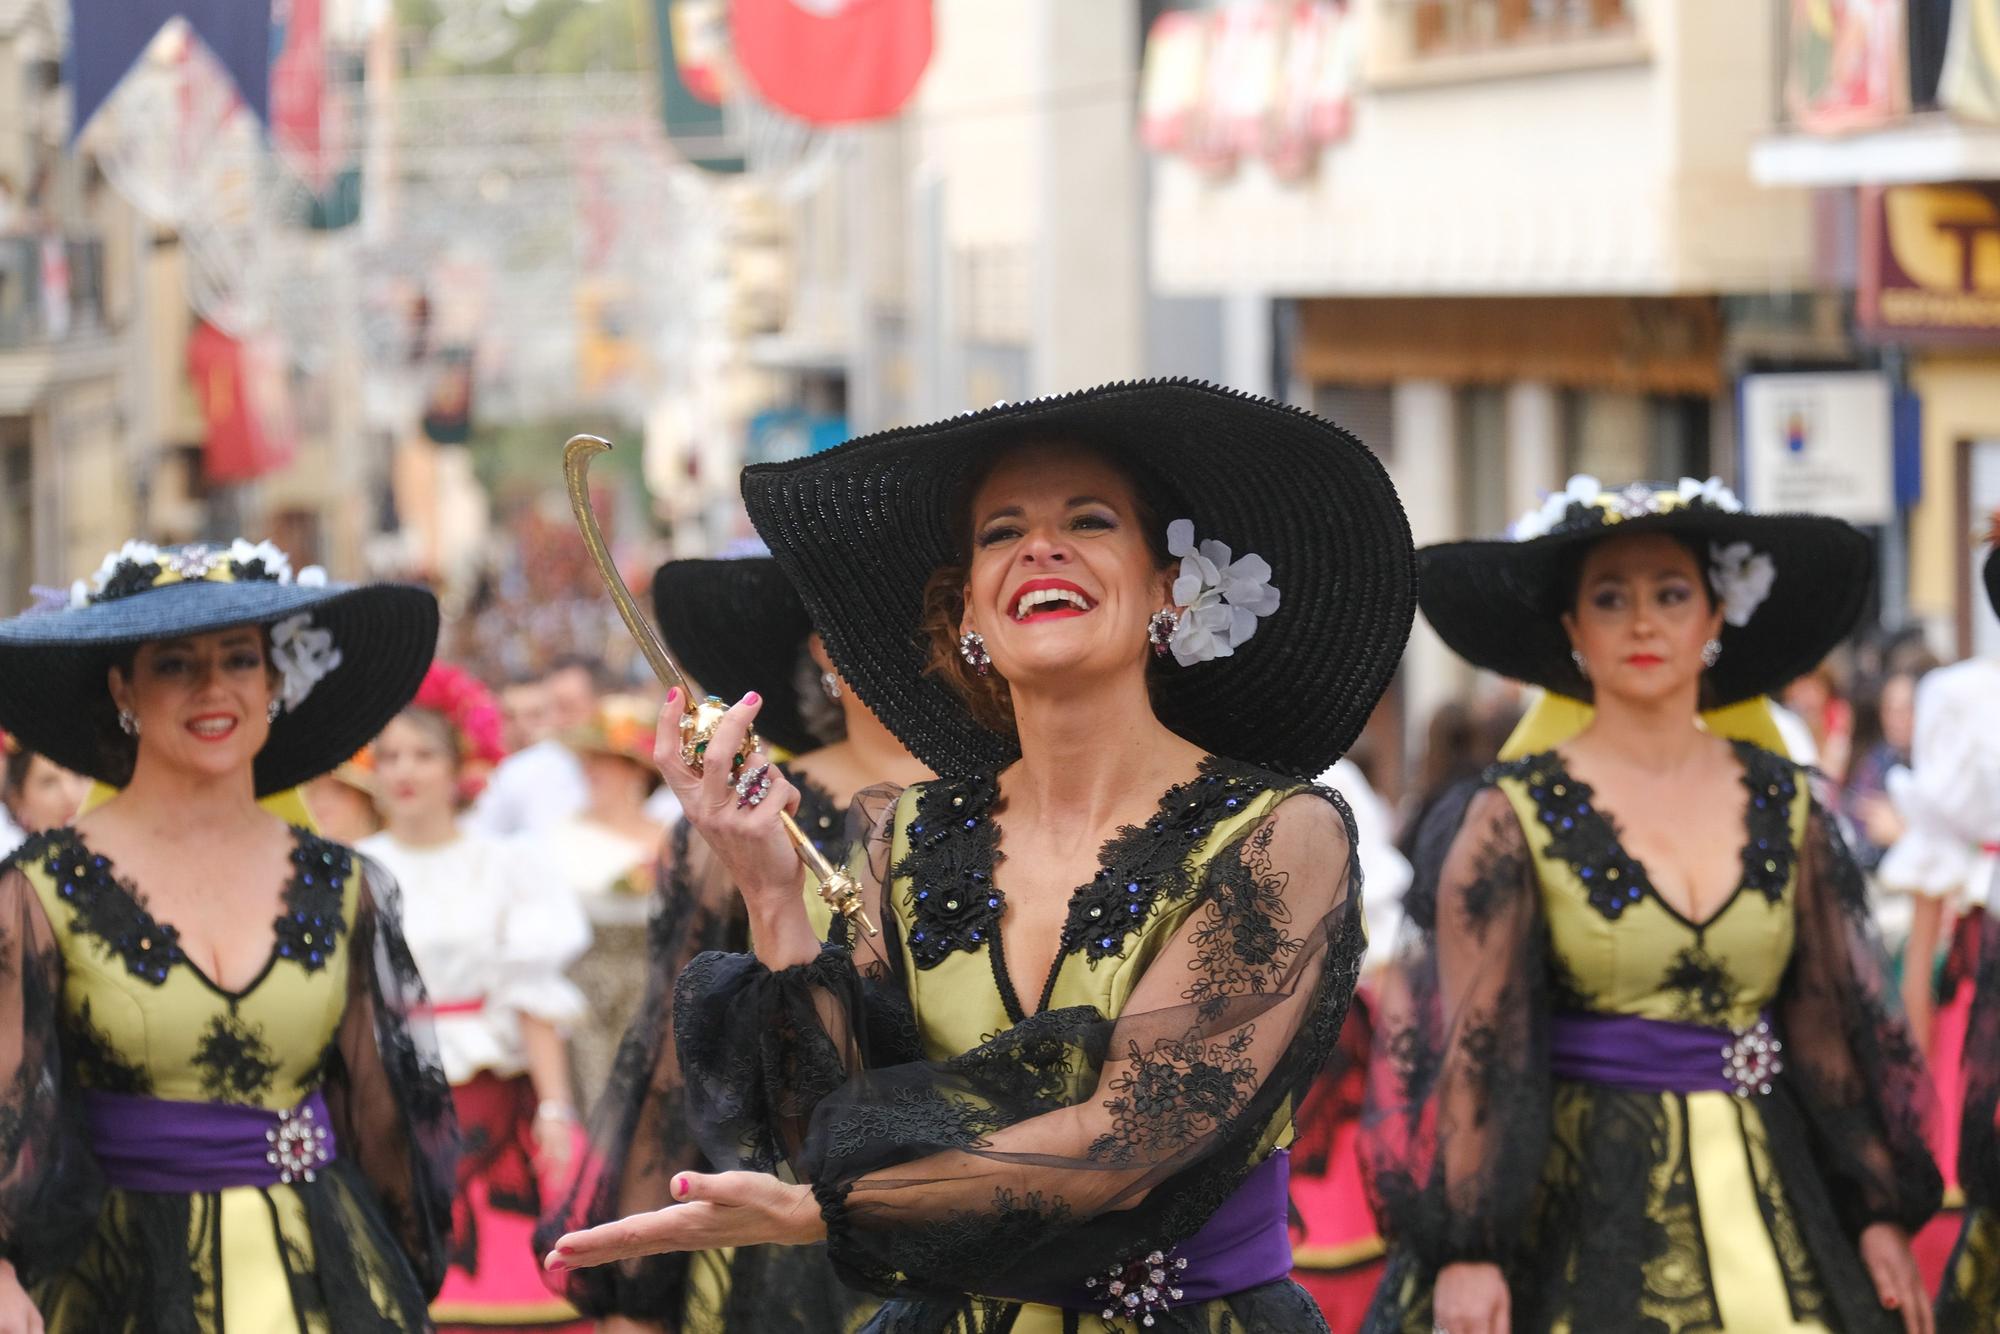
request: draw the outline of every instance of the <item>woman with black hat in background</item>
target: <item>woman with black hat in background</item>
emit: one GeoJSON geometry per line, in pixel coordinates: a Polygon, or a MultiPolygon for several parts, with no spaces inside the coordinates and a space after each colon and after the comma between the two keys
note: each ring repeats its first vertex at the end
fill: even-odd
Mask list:
{"type": "Polygon", "coordinates": [[[0,1330],[397,1330],[428,1329],[425,1302],[441,1277],[457,1135],[447,1086],[407,1019],[424,994],[397,929],[393,885],[350,850],[283,823],[259,807],[258,797],[293,786],[347,758],[412,696],[433,654],[437,604],[422,589],[328,584],[316,568],[294,575],[282,551],[241,541],[225,548],[126,546],[74,590],[70,608],[0,622],[0,719],[25,745],[123,791],[76,823],[29,839],[0,872],[0,1330]]]}
{"type": "MultiPolygon", "coordinates": [[[[1962,1057],[1965,1094],[1959,1114],[1956,1173],[1964,1195],[1965,1213],[1959,1240],[1944,1274],[1937,1311],[1939,1334],[1976,1334],[1989,1329],[2000,1308],[2000,871],[1992,859],[2000,852],[2000,829],[1965,829],[1964,834],[1984,843],[1988,881],[1978,899],[1985,905],[1960,944],[1968,956],[1962,965],[1976,971],[1962,1057]]],[[[2000,615],[2000,511],[1995,512],[1985,539],[1989,549],[1983,567],[1985,594],[1994,612],[2000,615]]],[[[2000,775],[1974,765],[1958,775],[1960,781],[1986,786],[1988,802],[2000,802],[2000,775]]],[[[1995,725],[1990,698],[1985,715],[1978,720],[1991,732],[1995,725]]]]}
{"type": "Polygon", "coordinates": [[[1422,553],[1422,607],[1445,642],[1472,663],[1594,706],[1594,715],[1556,745],[1499,766],[1421,832],[1401,1013],[1388,1017],[1370,1117],[1378,1193],[1393,1251],[1369,1329],[1464,1334],[1534,1331],[1927,1331],[1931,1319],[1907,1239],[1936,1209],[1941,1188],[1921,1132],[1928,1085],[1873,934],[1863,880],[1803,771],[1778,755],[1704,728],[1697,711],[1752,699],[1806,670],[1852,629],[1871,582],[1870,544],[1846,524],[1809,515],[1748,515],[1719,482],[1606,489],[1579,477],[1502,540],[1445,544],[1422,553]]]}
{"type": "MultiPolygon", "coordinates": [[[[860,832],[851,827],[850,810],[864,790],[883,785],[888,793],[929,775],[835,673],[796,593],[772,559],[766,556],[669,562],[656,572],[651,594],[665,642],[702,687],[733,699],[754,691],[766,701],[758,724],[766,739],[791,757],[778,767],[801,794],[796,820],[826,856],[841,865],[860,832]]],[[[591,1120],[595,1163],[560,1212],[544,1221],[543,1240],[550,1246],[563,1232],[670,1205],[669,1184],[677,1172],[711,1170],[689,1133],[672,1017],[673,988],[687,962],[706,950],[748,950],[749,922],[726,870],[684,818],[673,828],[649,931],[647,989],[591,1120]]],[[[753,1247],[657,1256],[622,1266],[573,1270],[565,1284],[576,1303],[598,1315],[616,1314],[682,1332],[846,1331],[872,1303],[836,1280],[822,1247],[753,1247]]]]}
{"type": "MultiPolygon", "coordinates": [[[[801,902],[798,869],[770,808],[792,799],[781,778],[754,804],[737,795],[721,763],[695,776],[664,746],[660,761],[694,823],[742,888],[757,954],[704,954],[685,973],[677,997],[679,1040],[697,1125],[716,1159],[791,1164],[809,1190],[749,1172],[675,1178],[677,1206],[563,1241],[552,1264],[598,1263],[640,1251],[823,1237],[843,1277],[889,1297],[870,1331],[1324,1330],[1310,1299],[1289,1279],[1285,1153],[1293,1108],[1336,1040],[1363,947],[1351,820],[1337,798],[1310,785],[1360,729],[1396,665],[1413,615],[1413,561],[1405,518],[1381,464],[1356,441],[1308,412],[1195,382],[1118,384],[871,436],[811,458],[746,471],[745,501],[842,672],[911,751],[947,778],[907,788],[858,858],[876,939],[837,924],[824,946],[801,902]]],[[[757,716],[755,695],[733,708],[707,753],[728,755],[757,716]]]]}

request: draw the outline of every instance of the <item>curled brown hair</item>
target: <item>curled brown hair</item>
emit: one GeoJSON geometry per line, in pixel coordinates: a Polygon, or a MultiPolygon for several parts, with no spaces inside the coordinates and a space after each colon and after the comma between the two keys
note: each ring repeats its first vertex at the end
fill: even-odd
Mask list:
{"type": "Polygon", "coordinates": [[[1165,547],[1165,526],[1159,521],[1160,505],[1148,492],[1143,479],[1111,452],[1077,441],[1029,440],[995,456],[967,478],[956,496],[958,560],[938,567],[924,583],[920,629],[926,649],[925,673],[943,681],[964,703],[977,724],[1004,737],[1014,738],[1016,731],[1010,688],[998,673],[979,674],[962,658],[959,646],[973,541],[972,498],[996,466],[1015,450],[1037,446],[1062,448],[1099,459],[1125,479],[1133,495],[1133,518],[1161,569],[1172,560],[1165,547]]]}

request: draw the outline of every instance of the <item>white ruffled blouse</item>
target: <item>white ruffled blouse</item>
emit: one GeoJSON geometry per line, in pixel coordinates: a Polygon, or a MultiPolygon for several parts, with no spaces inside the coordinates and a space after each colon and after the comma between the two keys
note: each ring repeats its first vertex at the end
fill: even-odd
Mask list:
{"type": "Polygon", "coordinates": [[[1885,888],[1983,902],[1989,893],[2000,851],[2000,704],[2000,660],[1974,659],[1930,672],[1917,687],[1911,766],[1890,771],[1888,794],[1907,826],[1907,833],[1887,852],[1878,873],[1885,888]]]}
{"type": "Polygon", "coordinates": [[[403,929],[435,1011],[435,1028],[446,1077],[456,1086],[485,1069],[503,1077],[523,1073],[527,1063],[518,1020],[524,1014],[564,1027],[583,1017],[587,1002],[563,972],[590,944],[591,928],[571,889],[526,840],[496,838],[468,832],[449,843],[429,848],[411,848],[384,832],[361,841],[359,851],[383,864],[403,891],[403,929]]]}

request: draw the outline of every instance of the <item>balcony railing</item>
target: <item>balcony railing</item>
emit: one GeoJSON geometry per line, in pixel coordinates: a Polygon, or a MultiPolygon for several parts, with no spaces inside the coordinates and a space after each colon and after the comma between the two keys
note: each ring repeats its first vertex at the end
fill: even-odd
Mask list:
{"type": "Polygon", "coordinates": [[[103,271],[103,242],[94,238],[46,238],[34,235],[0,236],[0,350],[58,341],[97,332],[104,328],[103,271]]]}

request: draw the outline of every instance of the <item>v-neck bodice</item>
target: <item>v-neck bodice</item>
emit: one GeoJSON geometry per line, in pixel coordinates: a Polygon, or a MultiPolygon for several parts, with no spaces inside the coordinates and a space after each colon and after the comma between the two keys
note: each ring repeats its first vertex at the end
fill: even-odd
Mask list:
{"type": "Polygon", "coordinates": [[[1508,797],[1526,833],[1542,895],[1560,987],[1573,1008],[1736,1026],[1749,1024],[1776,993],[1791,954],[1795,930],[1793,895],[1797,856],[1810,797],[1796,767],[1777,755],[1738,742],[1747,796],[1738,886],[1698,923],[1662,899],[1641,863],[1624,847],[1614,821],[1596,805],[1591,788],[1571,774],[1556,753],[1548,752],[1496,767],[1489,775],[1508,797]]]}
{"type": "Polygon", "coordinates": [[[246,1103],[274,1109],[291,1108],[317,1085],[324,1054],[344,1011],[348,989],[345,950],[360,887],[352,852],[300,829],[293,832],[292,875],[284,892],[266,963],[246,986],[234,991],[219,986],[182,951],[176,929],[156,921],[132,886],[120,881],[110,860],[94,852],[70,829],[39,836],[17,852],[15,860],[33,886],[57,937],[64,964],[63,1040],[78,1053],[77,1072],[85,1087],[178,1100],[246,1103]]]}
{"type": "Polygon", "coordinates": [[[1299,784],[1251,766],[1210,756],[1191,779],[1165,790],[1148,819],[1120,829],[1101,847],[1094,875],[1070,891],[1058,949],[1046,979],[1011,975],[1001,929],[1007,898],[995,875],[1001,864],[998,781],[993,774],[923,783],[906,790],[897,809],[890,898],[926,1045],[941,1053],[969,1050],[987,1035],[1040,1011],[1084,1004],[1114,1016],[1154,953],[1175,933],[1193,903],[1196,878],[1215,852],[1299,784]]]}

